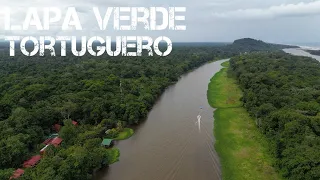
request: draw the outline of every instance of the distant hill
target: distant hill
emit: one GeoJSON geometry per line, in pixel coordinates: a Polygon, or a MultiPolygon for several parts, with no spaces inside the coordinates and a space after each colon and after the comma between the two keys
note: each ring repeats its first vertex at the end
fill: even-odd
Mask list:
{"type": "Polygon", "coordinates": [[[294,46],[277,44],[267,43],[263,41],[250,38],[242,38],[244,39],[239,39],[234,41],[232,44],[227,46],[229,48],[235,48],[239,49],[240,52],[245,52],[262,51],[268,51],[281,50],[287,48],[298,48],[298,46],[294,46]]]}

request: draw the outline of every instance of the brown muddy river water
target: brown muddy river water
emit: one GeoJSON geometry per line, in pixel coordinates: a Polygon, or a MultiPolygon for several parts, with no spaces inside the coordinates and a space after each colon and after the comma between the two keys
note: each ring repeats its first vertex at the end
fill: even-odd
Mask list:
{"type": "Polygon", "coordinates": [[[149,113],[146,121],[140,125],[136,130],[134,136],[126,140],[118,142],[115,146],[120,149],[120,161],[112,165],[107,169],[98,172],[94,179],[99,180],[217,180],[221,179],[221,172],[218,157],[214,148],[213,125],[213,110],[209,105],[207,99],[207,91],[210,78],[222,68],[220,64],[227,60],[222,60],[206,64],[195,70],[183,76],[176,84],[171,86],[165,91],[149,113]],[[197,116],[201,113],[201,123],[200,131],[197,123],[197,116]]]}

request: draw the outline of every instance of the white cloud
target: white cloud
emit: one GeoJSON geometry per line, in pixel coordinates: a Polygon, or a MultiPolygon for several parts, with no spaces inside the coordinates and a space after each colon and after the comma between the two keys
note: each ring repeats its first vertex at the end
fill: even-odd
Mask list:
{"type": "Polygon", "coordinates": [[[320,14],[320,1],[315,1],[307,3],[302,2],[295,4],[283,4],[276,6],[272,6],[268,8],[263,9],[261,8],[243,9],[239,9],[234,11],[230,11],[217,13],[213,13],[214,18],[215,17],[221,18],[244,19],[267,19],[279,17],[303,16],[317,15],[320,14]]]}
{"type": "Polygon", "coordinates": [[[214,1],[211,1],[207,3],[207,5],[212,6],[221,7],[222,6],[226,6],[231,4],[234,2],[221,0],[217,1],[218,0],[214,1]]]}

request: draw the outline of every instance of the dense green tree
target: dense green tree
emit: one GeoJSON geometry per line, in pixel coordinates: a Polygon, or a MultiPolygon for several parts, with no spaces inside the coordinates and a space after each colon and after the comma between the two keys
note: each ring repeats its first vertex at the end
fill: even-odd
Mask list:
{"type": "Polygon", "coordinates": [[[72,144],[76,143],[78,131],[78,128],[72,124],[71,120],[69,119],[68,119],[64,121],[64,125],[59,132],[59,136],[63,139],[63,144],[72,144]]]}
{"type": "Polygon", "coordinates": [[[0,179],[7,180],[11,177],[14,171],[14,169],[10,168],[8,169],[0,169],[0,179]]]}

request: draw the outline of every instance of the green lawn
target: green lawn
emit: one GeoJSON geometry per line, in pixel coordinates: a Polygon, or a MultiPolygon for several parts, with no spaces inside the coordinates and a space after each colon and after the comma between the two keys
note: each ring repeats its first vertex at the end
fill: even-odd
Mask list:
{"type": "MultiPolygon", "coordinates": [[[[214,112],[214,133],[216,140],[215,148],[219,155],[222,167],[222,178],[225,180],[271,180],[282,179],[272,166],[273,158],[268,152],[269,145],[264,135],[260,133],[256,127],[255,122],[241,105],[240,99],[242,94],[234,79],[227,77],[227,68],[224,68],[211,79],[208,92],[208,100],[211,106],[218,109],[214,112]]],[[[228,66],[228,62],[222,65],[228,66]]]]}
{"type": "Polygon", "coordinates": [[[118,137],[114,138],[114,140],[124,140],[129,138],[134,134],[134,130],[130,128],[124,128],[122,132],[119,133],[118,137]]]}

